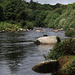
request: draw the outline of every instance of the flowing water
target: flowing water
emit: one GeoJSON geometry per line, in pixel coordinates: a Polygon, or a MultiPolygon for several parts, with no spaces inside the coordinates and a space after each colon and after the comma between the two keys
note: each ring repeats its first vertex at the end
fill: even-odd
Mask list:
{"type": "Polygon", "coordinates": [[[42,27],[41,32],[37,32],[35,31],[36,29],[33,30],[28,32],[27,31],[25,32],[21,32],[13,33],[15,32],[9,33],[11,32],[7,33],[0,33],[0,75],[52,75],[50,74],[43,74],[37,73],[33,71],[32,72],[32,67],[36,64],[40,62],[45,60],[45,57],[44,59],[43,54],[47,54],[49,51],[53,46],[51,45],[35,45],[33,41],[37,38],[40,37],[41,37],[46,34],[50,36],[54,35],[59,36],[62,41],[64,39],[68,37],[65,37],[64,34],[66,32],[62,31],[56,33],[51,31],[53,30],[52,29],[44,28],[43,29],[42,27]]]}

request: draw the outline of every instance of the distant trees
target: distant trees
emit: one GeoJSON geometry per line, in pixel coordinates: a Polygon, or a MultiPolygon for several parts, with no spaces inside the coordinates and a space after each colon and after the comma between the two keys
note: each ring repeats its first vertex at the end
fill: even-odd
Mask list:
{"type": "Polygon", "coordinates": [[[47,15],[48,15],[48,11],[42,11],[36,16],[35,21],[35,26],[44,27],[45,26],[45,22],[44,21],[47,15]]]}
{"type": "Polygon", "coordinates": [[[30,0],[30,4],[34,3],[33,2],[33,0],[30,0]]]}
{"type": "Polygon", "coordinates": [[[41,4],[37,2],[32,1],[34,0],[30,0],[30,1],[29,3],[24,0],[0,0],[0,21],[5,21],[11,23],[16,23],[23,27],[28,26],[28,28],[31,27],[38,26],[43,27],[47,26],[45,27],[59,28],[63,27],[65,29],[72,27],[74,27],[75,25],[75,3],[70,4],[66,5],[63,5],[58,3],[55,5],[45,4],[41,4]],[[30,23],[31,25],[31,26],[29,25],[30,23]]]}
{"type": "Polygon", "coordinates": [[[0,0],[0,2],[1,4],[3,0],[0,0]]]}
{"type": "Polygon", "coordinates": [[[19,18],[20,16],[22,20],[22,18],[24,19],[24,17],[23,18],[24,15],[25,15],[23,11],[24,10],[24,6],[21,2],[20,4],[20,0],[16,1],[18,0],[13,0],[8,3],[10,4],[7,4],[4,10],[5,15],[6,19],[7,20],[11,20],[9,19],[16,20],[18,16],[19,15],[20,15],[19,18]],[[23,16],[21,15],[23,14],[23,16]]]}

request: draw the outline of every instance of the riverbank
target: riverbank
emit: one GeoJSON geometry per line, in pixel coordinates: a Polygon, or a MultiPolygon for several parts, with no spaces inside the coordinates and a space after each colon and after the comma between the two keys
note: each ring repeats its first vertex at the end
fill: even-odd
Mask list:
{"type": "Polygon", "coordinates": [[[11,32],[16,31],[20,31],[20,26],[16,25],[17,24],[12,24],[5,22],[0,22],[0,32],[11,32]]]}
{"type": "Polygon", "coordinates": [[[19,25],[15,24],[11,24],[6,22],[0,22],[0,32],[15,32],[24,31],[28,31],[32,29],[23,28],[19,25]]]}
{"type": "Polygon", "coordinates": [[[58,70],[57,74],[68,75],[75,75],[75,55],[65,55],[67,56],[63,56],[57,61],[59,61],[60,67],[59,72],[58,70]]]}
{"type": "Polygon", "coordinates": [[[61,75],[59,74],[66,75],[74,75],[75,73],[75,38],[71,38],[73,39],[68,39],[64,41],[59,43],[60,44],[56,44],[50,52],[47,57],[47,59],[57,59],[59,62],[59,68],[57,72],[54,74],[61,75]]]}

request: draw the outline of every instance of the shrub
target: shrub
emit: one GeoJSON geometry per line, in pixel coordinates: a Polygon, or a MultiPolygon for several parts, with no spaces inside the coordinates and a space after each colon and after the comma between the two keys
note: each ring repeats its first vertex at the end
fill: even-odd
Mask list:
{"type": "Polygon", "coordinates": [[[63,73],[63,75],[74,75],[75,73],[75,56],[73,55],[69,56],[64,56],[59,59],[59,64],[60,62],[61,67],[58,72],[58,74],[59,75],[61,75],[59,73],[63,73]]]}
{"type": "Polygon", "coordinates": [[[75,30],[67,30],[65,34],[66,36],[71,37],[75,36],[75,30]]]}
{"type": "Polygon", "coordinates": [[[32,22],[26,22],[26,26],[24,26],[24,28],[29,29],[33,29],[33,27],[34,27],[32,22]]]}
{"type": "Polygon", "coordinates": [[[17,25],[4,22],[1,22],[0,25],[0,31],[4,30],[7,31],[19,31],[19,26],[17,25]]]}
{"type": "Polygon", "coordinates": [[[68,39],[55,45],[51,51],[49,53],[47,57],[47,58],[52,59],[57,59],[62,56],[67,55],[74,55],[75,53],[75,39],[74,38],[72,39],[68,39]]]}
{"type": "Polygon", "coordinates": [[[26,24],[26,23],[23,19],[20,23],[21,27],[23,28],[26,24]]]}

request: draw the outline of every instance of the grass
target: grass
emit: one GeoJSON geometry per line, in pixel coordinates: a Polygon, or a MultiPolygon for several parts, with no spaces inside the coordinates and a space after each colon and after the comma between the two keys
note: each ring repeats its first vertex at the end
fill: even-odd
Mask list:
{"type": "Polygon", "coordinates": [[[6,22],[0,22],[0,31],[4,30],[5,31],[20,31],[19,27],[20,28],[19,26],[15,24],[11,24],[6,22]]]}
{"type": "Polygon", "coordinates": [[[74,75],[75,73],[75,56],[73,55],[69,56],[67,56],[61,57],[59,60],[59,64],[60,62],[61,68],[60,67],[59,72],[61,72],[66,75],[74,75]],[[63,58],[63,59],[62,60],[62,58],[63,58]]]}

